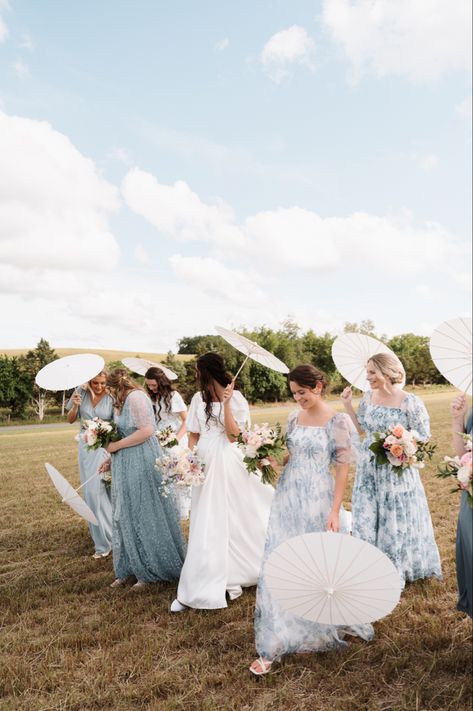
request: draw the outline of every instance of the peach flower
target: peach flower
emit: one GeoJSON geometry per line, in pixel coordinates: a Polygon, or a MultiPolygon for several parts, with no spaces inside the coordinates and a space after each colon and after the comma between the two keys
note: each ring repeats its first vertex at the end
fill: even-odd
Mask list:
{"type": "Polygon", "coordinates": [[[390,447],[390,451],[393,456],[397,458],[401,457],[403,453],[403,449],[401,445],[395,444],[390,447]]]}
{"type": "Polygon", "coordinates": [[[404,432],[404,427],[400,424],[399,424],[392,428],[392,432],[395,437],[399,438],[403,436],[404,432]]]}

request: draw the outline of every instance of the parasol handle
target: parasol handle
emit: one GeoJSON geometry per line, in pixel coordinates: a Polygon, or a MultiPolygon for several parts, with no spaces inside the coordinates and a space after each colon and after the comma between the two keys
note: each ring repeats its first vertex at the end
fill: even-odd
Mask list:
{"type": "Polygon", "coordinates": [[[232,382],[235,383],[236,380],[241,371],[246,363],[250,356],[248,354],[234,377],[232,382]]]}
{"type": "MultiPolygon", "coordinates": [[[[75,493],[78,493],[81,488],[82,488],[90,481],[95,477],[99,475],[99,472],[97,471],[75,490],[75,493]]],[[[67,501],[67,496],[66,498],[62,500],[65,501],[67,501]]]]}

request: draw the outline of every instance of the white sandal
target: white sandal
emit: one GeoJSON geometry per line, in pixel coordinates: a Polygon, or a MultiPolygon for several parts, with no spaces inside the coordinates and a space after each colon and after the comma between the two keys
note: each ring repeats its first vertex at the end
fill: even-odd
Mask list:
{"type": "Polygon", "coordinates": [[[251,673],[257,676],[265,675],[270,672],[273,662],[264,658],[264,657],[260,656],[252,664],[249,669],[251,673]],[[258,662],[260,670],[258,670],[252,666],[258,662]]]}

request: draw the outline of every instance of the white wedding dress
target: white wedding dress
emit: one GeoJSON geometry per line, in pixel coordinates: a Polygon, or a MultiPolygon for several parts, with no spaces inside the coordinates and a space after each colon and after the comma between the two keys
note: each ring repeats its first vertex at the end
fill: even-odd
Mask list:
{"type": "MultiPolygon", "coordinates": [[[[262,484],[259,476],[248,472],[244,464],[242,455],[236,444],[229,441],[224,429],[222,403],[213,403],[212,408],[217,420],[212,419],[206,424],[205,404],[199,391],[194,396],[188,411],[187,428],[189,433],[199,433],[200,437],[197,446],[198,455],[205,464],[206,478],[202,487],[193,487],[188,548],[177,591],[177,600],[183,605],[199,609],[215,609],[227,607],[226,591],[232,600],[240,595],[243,587],[256,585],[263,556],[266,532],[274,490],[272,486],[262,484]]],[[[248,403],[240,392],[235,391],[231,399],[231,410],[236,421],[242,429],[251,422],[248,403]]]]}

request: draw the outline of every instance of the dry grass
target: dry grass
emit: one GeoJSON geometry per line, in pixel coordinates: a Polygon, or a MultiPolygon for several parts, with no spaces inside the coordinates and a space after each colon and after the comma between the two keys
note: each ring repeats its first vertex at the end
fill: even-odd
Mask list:
{"type": "MultiPolygon", "coordinates": [[[[456,609],[454,545],[458,499],[448,493],[450,483],[433,477],[431,468],[423,474],[443,563],[444,580],[419,582],[408,586],[397,609],[385,620],[376,624],[376,639],[369,644],[355,638],[342,653],[289,657],[270,675],[256,680],[246,669],[254,657],[253,622],[254,590],[249,590],[226,610],[169,615],[168,606],[176,591],[173,585],[159,585],[137,596],[126,590],[112,591],[107,585],[114,579],[110,560],[98,564],[89,557],[92,551],[85,524],[59,502],[42,464],[50,460],[72,481],[77,483],[76,450],[72,428],[0,434],[1,495],[0,499],[1,537],[0,579],[2,610],[0,709],[38,711],[120,711],[127,709],[270,711],[295,708],[304,711],[392,711],[462,710],[471,709],[471,624],[456,609]]],[[[450,452],[448,410],[449,392],[426,396],[439,452],[450,452]]],[[[264,420],[283,420],[285,412],[264,409],[264,420]]],[[[255,411],[256,418],[261,422],[262,411],[255,411]]]]}
{"type": "MultiPolygon", "coordinates": [[[[85,353],[93,353],[102,356],[106,363],[113,361],[120,360],[126,357],[133,357],[138,356],[149,360],[160,361],[166,358],[167,353],[154,353],[117,350],[108,350],[92,347],[87,349],[75,348],[55,348],[57,355],[61,357],[71,355],[85,353]]],[[[0,351],[0,355],[5,355],[9,357],[23,355],[25,355],[29,349],[20,349],[4,349],[0,351]]],[[[177,355],[176,358],[180,360],[187,360],[194,356],[184,355],[177,355]]]]}

